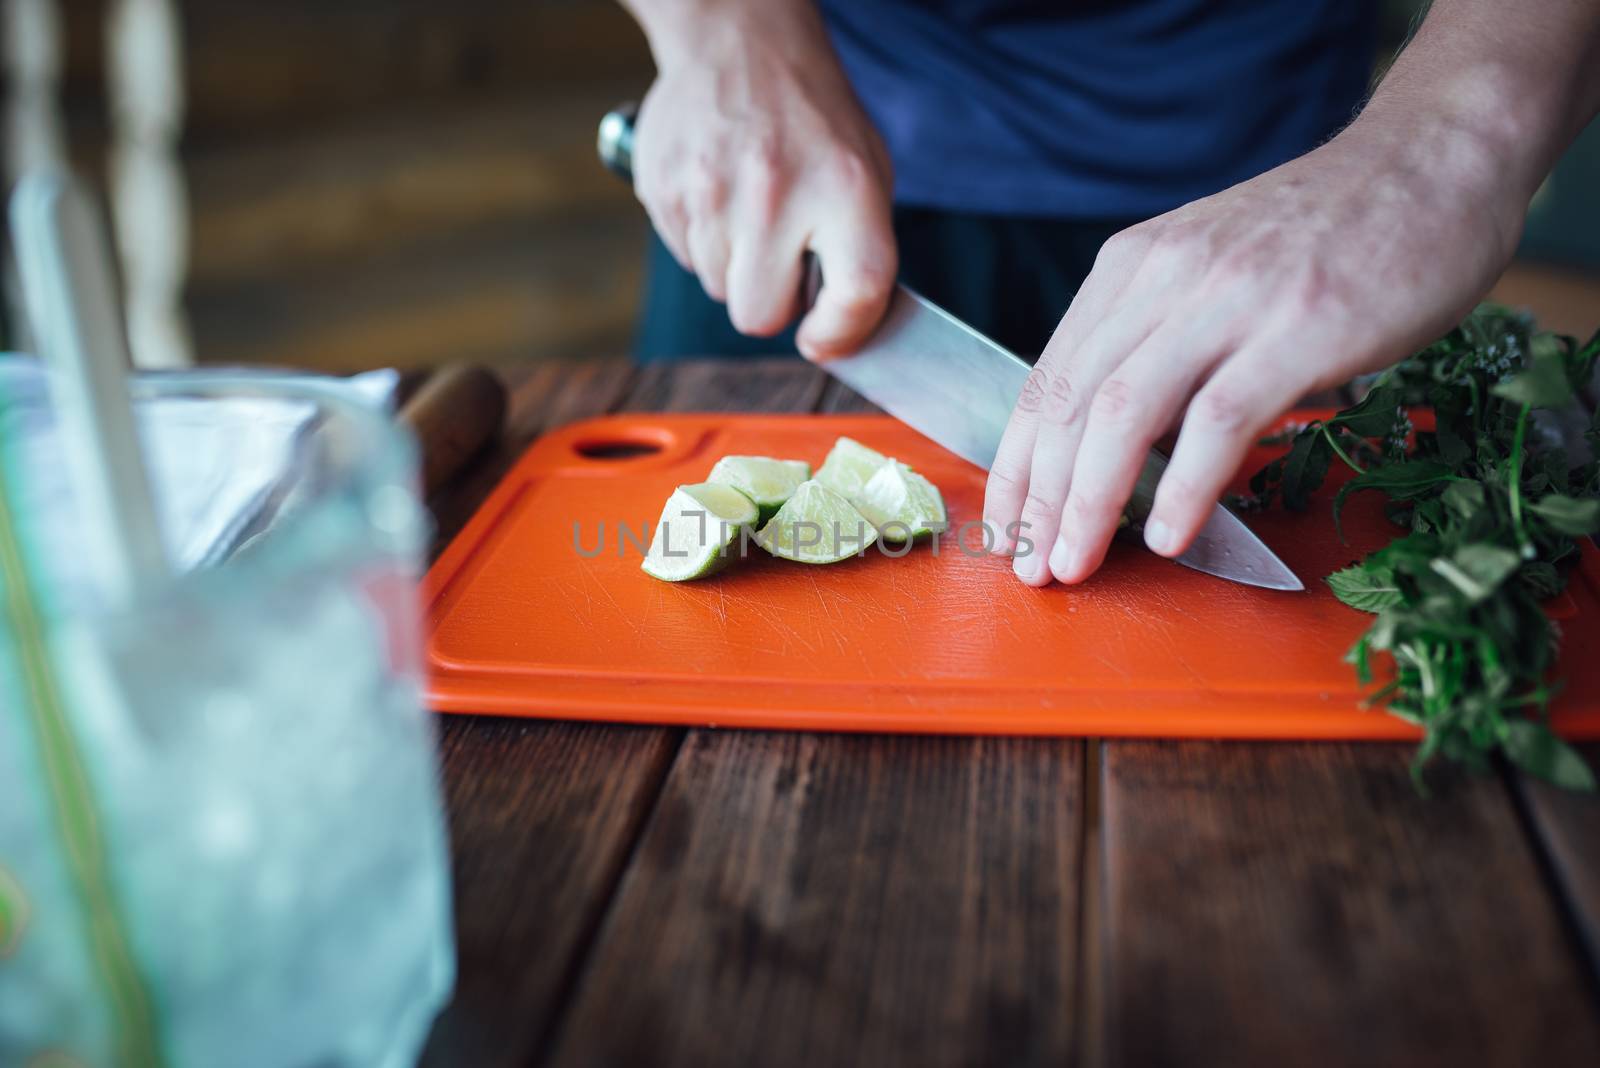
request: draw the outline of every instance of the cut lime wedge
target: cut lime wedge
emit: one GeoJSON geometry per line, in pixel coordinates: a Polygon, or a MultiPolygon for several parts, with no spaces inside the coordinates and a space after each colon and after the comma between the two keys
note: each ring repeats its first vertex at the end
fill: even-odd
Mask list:
{"type": "Polygon", "coordinates": [[[791,497],[799,485],[811,477],[810,465],[800,461],[776,459],[762,456],[726,456],[716,462],[707,478],[708,482],[734,487],[754,501],[760,512],[760,522],[765,523],[791,497]]]}
{"type": "Polygon", "coordinates": [[[756,505],[740,491],[729,486],[712,483],[679,486],[668,499],[656,527],[651,545],[641,567],[648,575],[667,581],[681,581],[709,575],[723,567],[730,557],[728,549],[744,528],[756,523],[759,515],[756,505]]]}
{"type": "Polygon", "coordinates": [[[883,464],[852,500],[856,508],[875,526],[886,541],[901,542],[944,529],[947,522],[946,508],[939,490],[928,480],[903,463],[891,459],[883,464]]]}
{"type": "Polygon", "coordinates": [[[817,481],[849,499],[859,494],[866,483],[889,458],[848,437],[840,436],[815,475],[817,481]]]}
{"type": "Polygon", "coordinates": [[[862,553],[878,538],[878,532],[846,498],[814,479],[802,483],[793,495],[755,536],[755,541],[774,556],[804,563],[820,564],[831,563],[862,553]]]}

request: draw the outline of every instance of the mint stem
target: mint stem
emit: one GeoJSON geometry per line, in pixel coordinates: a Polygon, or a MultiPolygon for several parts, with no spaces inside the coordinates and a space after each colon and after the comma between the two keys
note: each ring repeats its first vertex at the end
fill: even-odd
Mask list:
{"type": "Polygon", "coordinates": [[[1322,433],[1337,456],[1357,474],[1364,474],[1365,470],[1347,454],[1337,441],[1329,426],[1325,423],[1321,427],[1322,433]]]}
{"type": "Polygon", "coordinates": [[[1508,462],[1510,473],[1508,490],[1511,515],[1521,554],[1525,559],[1532,558],[1534,552],[1523,522],[1522,509],[1521,479],[1526,429],[1532,406],[1525,403],[1521,409],[1515,429],[1511,453],[1508,462]]]}

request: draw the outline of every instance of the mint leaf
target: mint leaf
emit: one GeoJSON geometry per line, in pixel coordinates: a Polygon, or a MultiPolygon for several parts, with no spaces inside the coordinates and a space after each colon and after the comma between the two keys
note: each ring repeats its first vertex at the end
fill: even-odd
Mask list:
{"type": "Polygon", "coordinates": [[[1424,460],[1395,463],[1371,469],[1345,483],[1334,498],[1334,523],[1339,526],[1343,504],[1350,494],[1366,490],[1381,490],[1394,500],[1410,500],[1429,492],[1452,477],[1453,472],[1448,466],[1437,461],[1424,460]]]}
{"type": "Polygon", "coordinates": [[[1567,376],[1564,350],[1556,346],[1534,346],[1526,368],[1514,376],[1497,383],[1492,389],[1493,395],[1535,408],[1555,408],[1563,406],[1576,399],[1567,376]]]}
{"type": "Polygon", "coordinates": [[[1532,561],[1524,564],[1518,573],[1518,579],[1536,599],[1543,600],[1558,595],[1565,587],[1565,580],[1554,565],[1541,561],[1532,561]]]}
{"type": "Polygon", "coordinates": [[[1450,559],[1436,558],[1429,564],[1432,570],[1446,579],[1472,603],[1482,601],[1494,593],[1502,583],[1516,571],[1521,561],[1519,554],[1512,550],[1498,546],[1483,544],[1471,544],[1460,548],[1450,559]]]}
{"type": "Polygon", "coordinates": [[[1331,425],[1341,426],[1355,434],[1368,438],[1380,437],[1389,433],[1398,421],[1397,412],[1403,408],[1404,394],[1402,390],[1393,386],[1378,385],[1374,387],[1358,404],[1343,410],[1327,422],[1331,425]]]}
{"type": "Polygon", "coordinates": [[[1420,496],[1449,479],[1452,473],[1448,466],[1437,461],[1422,460],[1395,463],[1372,469],[1352,479],[1344,488],[1352,492],[1372,489],[1385,491],[1392,499],[1407,500],[1420,496]]]}
{"type": "Polygon", "coordinates": [[[1527,719],[1514,719],[1506,724],[1502,745],[1512,762],[1532,775],[1568,789],[1593,792],[1597,785],[1593,771],[1576,751],[1552,732],[1547,725],[1527,719]]]}
{"type": "Polygon", "coordinates": [[[1468,519],[1480,514],[1486,505],[1485,491],[1481,483],[1473,481],[1450,482],[1441,495],[1441,500],[1445,509],[1458,519],[1468,519]]]}
{"type": "Polygon", "coordinates": [[[1580,499],[1558,494],[1548,494],[1529,506],[1530,510],[1562,535],[1581,536],[1600,532],[1600,499],[1580,499]]]}
{"type": "Polygon", "coordinates": [[[1298,435],[1285,459],[1282,474],[1281,491],[1285,507],[1295,511],[1304,511],[1309,505],[1311,495],[1320,487],[1326,476],[1333,457],[1333,451],[1325,436],[1319,432],[1313,431],[1298,435]]]}
{"type": "Polygon", "coordinates": [[[1403,594],[1396,584],[1392,570],[1385,568],[1372,569],[1360,563],[1328,575],[1325,580],[1336,597],[1343,603],[1358,610],[1375,613],[1403,602],[1403,594]]]}

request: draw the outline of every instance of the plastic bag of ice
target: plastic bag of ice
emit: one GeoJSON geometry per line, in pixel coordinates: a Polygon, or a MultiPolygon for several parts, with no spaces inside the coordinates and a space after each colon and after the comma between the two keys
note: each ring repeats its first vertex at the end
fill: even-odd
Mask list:
{"type": "Polygon", "coordinates": [[[13,442],[0,441],[0,1065],[22,1064],[159,1065],[169,1068],[386,1068],[413,1063],[454,976],[446,841],[429,719],[419,701],[414,584],[423,533],[410,445],[385,418],[328,388],[280,383],[257,397],[314,405],[318,431],[296,446],[308,482],[295,513],[281,517],[239,556],[192,571],[141,604],[113,611],[86,597],[57,597],[49,577],[72,569],[38,531],[60,527],[16,512],[15,500],[37,501],[49,471],[19,468],[13,442]]]}

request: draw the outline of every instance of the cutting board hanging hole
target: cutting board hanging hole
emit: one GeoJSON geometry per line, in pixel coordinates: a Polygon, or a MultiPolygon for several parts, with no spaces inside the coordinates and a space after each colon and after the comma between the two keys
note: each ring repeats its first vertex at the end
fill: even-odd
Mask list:
{"type": "Polygon", "coordinates": [[[574,450],[582,457],[593,460],[612,461],[631,459],[660,453],[664,447],[659,443],[647,441],[609,440],[585,440],[574,445],[574,450]]]}

